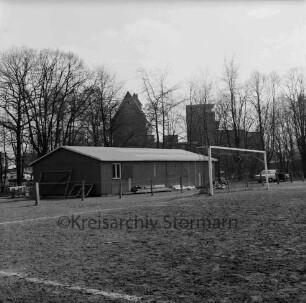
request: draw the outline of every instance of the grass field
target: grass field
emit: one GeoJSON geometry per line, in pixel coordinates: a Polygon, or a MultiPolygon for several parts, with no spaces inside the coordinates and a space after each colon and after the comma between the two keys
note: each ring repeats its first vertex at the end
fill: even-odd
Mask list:
{"type": "Polygon", "coordinates": [[[146,195],[100,198],[89,198],[84,201],[76,200],[42,200],[40,205],[33,207],[34,201],[0,200],[0,302],[283,302],[306,302],[306,182],[271,184],[270,192],[261,187],[255,190],[227,193],[220,191],[214,196],[200,195],[195,191],[180,193],[160,193],[153,196],[146,195]]]}

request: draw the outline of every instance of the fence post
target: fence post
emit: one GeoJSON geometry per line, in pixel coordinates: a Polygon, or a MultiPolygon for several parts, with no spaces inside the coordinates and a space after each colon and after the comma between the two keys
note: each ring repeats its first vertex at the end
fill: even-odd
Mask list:
{"type": "Polygon", "coordinates": [[[289,173],[291,184],[293,182],[292,177],[292,173],[291,172],[289,173]]]}
{"type": "Polygon", "coordinates": [[[304,183],[304,171],[302,171],[302,180],[304,183]]]}
{"type": "Polygon", "coordinates": [[[182,176],[180,176],[180,188],[182,194],[183,192],[183,187],[182,180],[182,176]]]}
{"type": "Polygon", "coordinates": [[[36,193],[35,198],[35,205],[39,205],[40,203],[40,196],[39,187],[39,183],[37,182],[35,182],[35,195],[36,193]]]}
{"type": "Polygon", "coordinates": [[[278,173],[275,173],[276,177],[277,183],[280,184],[279,175],[278,173]]]}
{"type": "Polygon", "coordinates": [[[119,185],[119,197],[121,200],[122,196],[122,181],[120,178],[119,185]]]}
{"type": "Polygon", "coordinates": [[[83,179],[82,184],[82,190],[81,197],[81,201],[84,201],[85,197],[85,182],[83,179]]]}
{"type": "Polygon", "coordinates": [[[153,196],[153,179],[151,179],[151,196],[153,196]]]}

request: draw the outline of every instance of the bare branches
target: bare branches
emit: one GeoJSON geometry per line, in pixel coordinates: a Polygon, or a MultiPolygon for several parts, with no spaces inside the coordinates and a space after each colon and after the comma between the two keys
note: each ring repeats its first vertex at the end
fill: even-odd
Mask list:
{"type": "Polygon", "coordinates": [[[17,183],[20,184],[22,177],[22,148],[25,141],[28,123],[26,115],[26,109],[25,105],[28,94],[27,90],[30,82],[30,77],[31,69],[34,65],[34,59],[35,53],[33,50],[23,49],[19,50],[14,48],[12,51],[2,54],[0,58],[0,107],[4,113],[1,118],[0,124],[11,131],[12,139],[11,143],[15,154],[15,160],[17,171],[17,183]]]}
{"type": "Polygon", "coordinates": [[[250,117],[247,96],[247,89],[238,82],[239,71],[238,67],[233,59],[229,62],[225,61],[223,75],[221,79],[223,83],[223,87],[221,87],[217,104],[220,121],[220,125],[227,135],[228,143],[230,147],[233,143],[237,147],[247,147],[245,146],[240,146],[247,141],[243,139],[244,133],[245,130],[249,130],[252,124],[252,120],[250,117]],[[230,130],[233,134],[233,141],[230,137],[230,130]]]}
{"type": "Polygon", "coordinates": [[[110,135],[105,133],[110,131],[110,118],[118,101],[117,96],[123,84],[117,83],[115,77],[102,68],[94,74],[85,69],[81,60],[73,54],[49,50],[36,51],[25,49],[16,49],[4,53],[1,58],[0,71],[0,105],[4,113],[0,120],[0,124],[13,132],[16,138],[13,142],[18,142],[18,148],[13,148],[17,152],[25,142],[26,137],[34,150],[40,157],[61,144],[78,144],[83,136],[89,136],[83,132],[88,125],[86,114],[97,113],[104,126],[104,139],[110,135]]]}
{"type": "Polygon", "coordinates": [[[168,73],[164,71],[160,71],[155,74],[153,73],[149,74],[143,69],[139,71],[141,82],[142,82],[143,92],[146,96],[147,102],[146,112],[150,123],[153,127],[155,131],[157,147],[160,147],[160,134],[162,137],[162,147],[165,148],[165,138],[167,131],[167,124],[168,124],[171,111],[177,106],[185,100],[175,100],[174,94],[178,89],[178,85],[169,86],[167,83],[168,73]]]}
{"type": "MultiPolygon", "coordinates": [[[[185,106],[202,105],[203,113],[199,140],[187,133],[188,142],[196,141],[202,145],[217,144],[221,142],[230,146],[250,148],[250,133],[259,140],[260,148],[268,151],[268,160],[283,161],[290,158],[293,163],[295,153],[299,152],[303,162],[303,169],[306,175],[306,118],[305,75],[297,69],[290,70],[284,79],[274,72],[269,75],[265,75],[257,71],[253,72],[246,83],[241,83],[239,77],[239,68],[235,60],[225,60],[217,93],[213,81],[207,75],[189,82],[187,97],[179,96],[179,85],[170,85],[170,77],[168,71],[148,72],[143,69],[139,71],[142,89],[147,101],[145,106],[146,116],[142,115],[147,127],[154,130],[158,147],[165,147],[166,136],[174,136],[179,135],[181,139],[186,139],[186,127],[185,106]],[[205,120],[207,114],[211,115],[209,121],[205,120]]],[[[11,147],[15,153],[15,161],[18,168],[18,177],[21,181],[23,153],[30,147],[39,157],[60,145],[84,144],[112,146],[113,134],[116,127],[112,121],[121,101],[123,85],[115,75],[102,66],[91,72],[84,67],[82,60],[73,54],[45,49],[40,51],[24,49],[10,49],[0,55],[0,124],[9,134],[11,147]]],[[[130,138],[131,143],[136,138],[130,138]]]]}
{"type": "Polygon", "coordinates": [[[123,84],[119,81],[117,81],[116,75],[112,73],[102,66],[97,69],[91,76],[92,82],[92,93],[88,100],[88,106],[86,113],[88,116],[88,123],[87,125],[90,136],[90,144],[97,146],[101,145],[106,146],[112,146],[112,119],[115,113],[118,108],[122,92],[123,84]]]}

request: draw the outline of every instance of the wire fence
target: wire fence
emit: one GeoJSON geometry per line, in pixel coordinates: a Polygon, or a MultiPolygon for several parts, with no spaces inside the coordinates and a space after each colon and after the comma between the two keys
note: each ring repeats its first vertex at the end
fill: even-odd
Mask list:
{"type": "Polygon", "coordinates": [[[123,194],[125,195],[139,193],[148,193],[162,191],[170,191],[180,188],[184,189],[187,187],[191,188],[194,185],[189,183],[187,177],[168,177],[166,178],[150,178],[138,180],[130,179],[126,180],[118,179],[103,182],[94,180],[71,181],[71,180],[64,182],[39,182],[39,189],[42,196],[48,196],[59,195],[67,197],[74,197],[81,196],[83,192],[85,196],[92,195],[116,195],[123,194]]]}
{"type": "MultiPolygon", "coordinates": [[[[153,195],[159,192],[169,192],[174,191],[183,192],[189,190],[201,189],[202,192],[209,193],[209,184],[208,180],[202,180],[201,184],[194,184],[188,175],[178,177],[176,176],[164,178],[151,178],[139,180],[135,180],[131,179],[125,180],[118,179],[104,182],[93,180],[86,180],[74,181],[70,180],[62,182],[38,182],[30,181],[20,186],[15,185],[2,187],[0,195],[1,198],[10,199],[22,198],[36,200],[36,203],[39,203],[40,198],[46,198],[50,197],[61,198],[81,198],[82,200],[89,196],[119,196],[120,198],[124,195],[140,194],[144,193],[153,195]]],[[[246,173],[238,177],[234,176],[226,178],[215,178],[213,185],[215,192],[226,192],[251,189],[259,188],[265,186],[266,182],[264,177],[259,180],[255,180],[250,174],[246,173]]],[[[270,181],[280,184],[283,182],[305,181],[305,172],[301,171],[288,173],[286,178],[277,178],[270,181]]]]}
{"type": "MultiPolygon", "coordinates": [[[[266,180],[264,174],[259,176],[259,178],[248,173],[244,173],[239,176],[231,176],[227,178],[219,178],[221,179],[216,178],[213,184],[215,192],[226,192],[244,190],[254,189],[264,187],[266,186],[266,180]]],[[[306,172],[300,171],[294,171],[296,172],[282,173],[278,173],[273,176],[268,176],[268,181],[270,184],[273,183],[282,184],[280,183],[286,182],[305,181],[305,177],[306,172]]]]}
{"type": "Polygon", "coordinates": [[[83,199],[89,196],[117,196],[147,193],[153,194],[159,192],[181,191],[194,189],[196,188],[189,180],[188,176],[174,177],[170,177],[164,178],[151,178],[139,180],[135,180],[131,179],[125,180],[118,179],[109,181],[85,180],[74,181],[70,180],[61,181],[39,182],[31,181],[20,186],[14,185],[3,187],[0,194],[0,198],[11,199],[21,198],[38,200],[41,198],[74,198],[79,197],[83,199]]]}

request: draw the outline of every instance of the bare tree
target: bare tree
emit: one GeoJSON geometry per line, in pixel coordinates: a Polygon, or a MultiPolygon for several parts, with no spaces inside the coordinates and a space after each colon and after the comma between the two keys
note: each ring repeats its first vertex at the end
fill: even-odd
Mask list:
{"type": "Polygon", "coordinates": [[[15,154],[15,160],[17,175],[17,184],[20,185],[22,180],[23,169],[22,164],[23,150],[29,123],[28,123],[26,106],[27,102],[27,91],[31,78],[31,72],[34,67],[34,61],[35,53],[33,50],[25,49],[12,49],[1,54],[0,63],[0,107],[4,113],[0,121],[1,125],[11,132],[11,144],[15,154]]]}
{"type": "Polygon", "coordinates": [[[7,181],[7,177],[9,158],[7,153],[7,149],[6,145],[8,141],[8,137],[9,131],[2,125],[1,124],[0,131],[0,138],[2,145],[2,150],[0,153],[0,177],[1,175],[0,183],[1,191],[3,194],[7,181]]]}
{"type": "Polygon", "coordinates": [[[74,126],[75,121],[85,109],[88,96],[84,93],[87,75],[82,62],[79,58],[72,54],[49,50],[43,50],[38,53],[35,62],[35,69],[33,69],[31,76],[31,82],[27,91],[27,99],[25,103],[26,112],[29,123],[29,133],[31,144],[39,157],[62,144],[71,143],[71,130],[74,126]],[[78,97],[83,94],[83,98],[78,97]]]}
{"type": "Polygon", "coordinates": [[[275,156],[276,144],[277,129],[278,123],[278,118],[280,115],[280,108],[279,104],[280,96],[279,97],[280,91],[280,79],[279,75],[272,71],[267,78],[267,91],[268,95],[267,97],[268,101],[266,121],[264,129],[265,137],[265,149],[267,153],[267,161],[270,162],[273,158],[275,156]]]}
{"type": "Polygon", "coordinates": [[[183,103],[173,108],[173,110],[169,111],[166,116],[167,124],[167,129],[166,131],[167,135],[172,136],[172,137],[177,135],[178,136],[178,140],[186,140],[186,136],[185,115],[183,114],[184,110],[184,105],[183,103]]]}
{"type": "Polygon", "coordinates": [[[140,77],[142,82],[143,90],[146,96],[148,101],[146,111],[149,122],[151,124],[155,131],[157,147],[160,148],[160,137],[161,135],[163,140],[162,145],[163,149],[165,146],[165,137],[167,128],[167,116],[169,117],[169,112],[184,100],[180,100],[176,101],[174,96],[174,92],[178,89],[178,85],[170,86],[167,83],[168,73],[163,71],[153,74],[154,73],[148,74],[143,68],[140,72],[140,77]]]}
{"type": "Polygon", "coordinates": [[[254,71],[251,76],[247,83],[248,89],[248,98],[250,102],[255,109],[256,129],[259,132],[261,149],[265,151],[265,129],[267,129],[268,116],[269,112],[269,101],[267,97],[267,83],[266,76],[257,71],[254,71]]]}
{"type": "Polygon", "coordinates": [[[297,147],[299,151],[301,157],[302,163],[302,168],[305,178],[306,176],[306,110],[305,105],[306,101],[305,92],[305,78],[304,74],[297,69],[291,69],[288,73],[284,81],[283,86],[283,90],[284,96],[288,103],[289,108],[292,113],[292,117],[294,124],[294,131],[297,147]]]}
{"type": "Polygon", "coordinates": [[[235,147],[245,147],[246,140],[245,139],[245,131],[250,130],[254,122],[252,115],[250,115],[250,109],[248,106],[248,96],[246,88],[238,82],[239,71],[238,67],[234,61],[234,58],[229,62],[225,61],[223,75],[221,79],[224,85],[221,89],[219,99],[217,105],[217,112],[219,117],[221,129],[225,132],[228,145],[235,147]]]}
{"type": "MultiPolygon", "coordinates": [[[[253,113],[250,108],[248,100],[248,92],[247,88],[239,83],[239,69],[233,59],[228,63],[225,59],[223,77],[221,78],[223,85],[219,91],[219,95],[216,104],[216,114],[219,121],[221,135],[219,140],[222,145],[226,145],[230,147],[243,148],[249,148],[250,140],[249,135],[254,123],[253,113]]],[[[232,167],[231,169],[233,173],[237,174],[239,180],[242,178],[242,163],[244,159],[240,152],[236,152],[228,162],[232,167]],[[231,165],[234,160],[235,165],[231,165]]]]}
{"type": "Polygon", "coordinates": [[[118,108],[121,98],[123,83],[117,80],[116,75],[110,72],[104,67],[100,67],[92,74],[93,84],[93,94],[90,96],[88,106],[86,113],[88,117],[88,128],[90,136],[90,140],[95,147],[101,145],[106,146],[111,146],[112,142],[112,119],[115,113],[118,108]]]}
{"type": "MultiPolygon", "coordinates": [[[[287,102],[284,98],[280,98],[277,103],[275,110],[275,122],[274,146],[276,159],[278,163],[279,167],[282,171],[289,171],[289,169],[294,170],[295,150],[296,148],[294,130],[293,114],[289,107],[287,102]],[[291,167],[288,166],[291,161],[291,167]]],[[[272,127],[272,124],[269,125],[272,127]]]]}
{"type": "Polygon", "coordinates": [[[58,142],[58,145],[79,145],[84,143],[84,130],[86,127],[87,119],[86,110],[88,107],[89,101],[91,97],[94,93],[94,89],[91,84],[86,84],[79,88],[79,90],[77,91],[68,98],[66,106],[65,113],[61,122],[62,127],[62,131],[60,132],[61,136],[56,138],[56,142],[58,142]]]}

